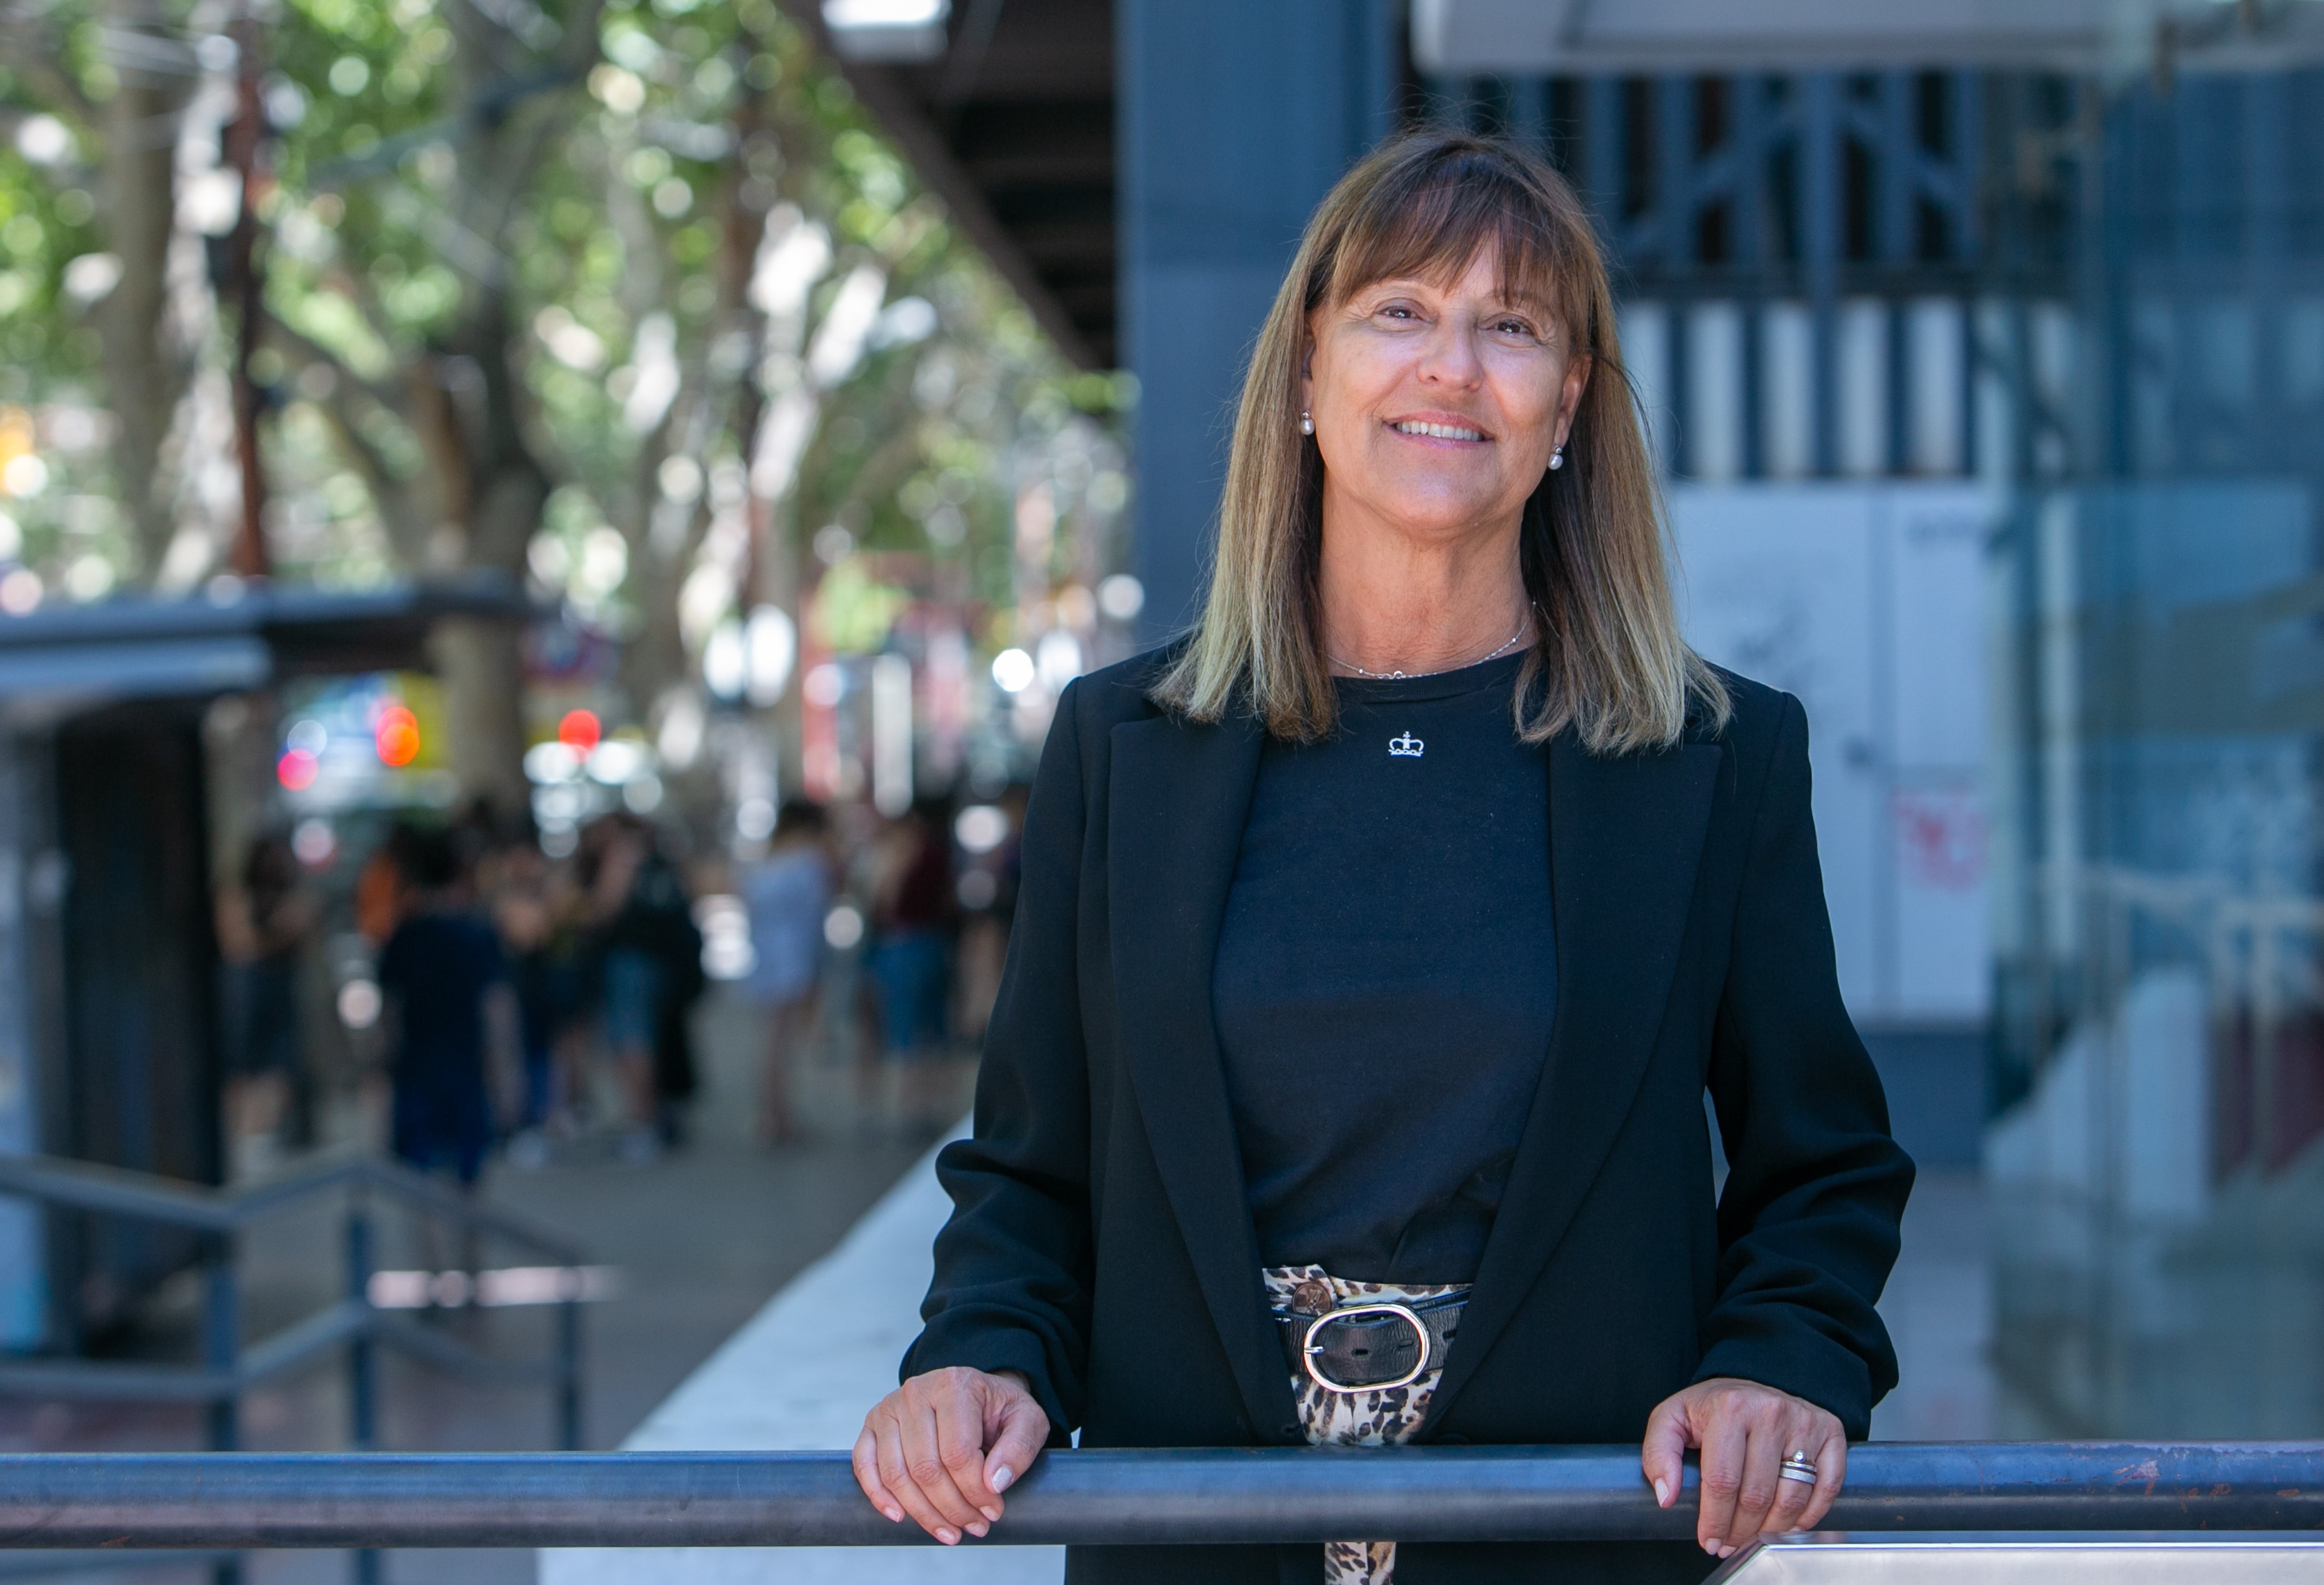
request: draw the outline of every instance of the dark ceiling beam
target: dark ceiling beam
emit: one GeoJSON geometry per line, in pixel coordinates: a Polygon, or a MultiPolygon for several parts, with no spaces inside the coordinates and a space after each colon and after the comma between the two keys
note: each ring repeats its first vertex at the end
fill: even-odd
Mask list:
{"type": "Polygon", "coordinates": [[[1074,320],[1047,287],[1022,246],[996,217],[977,183],[956,159],[924,110],[889,68],[842,60],[832,47],[817,0],[779,0],[786,13],[814,39],[824,56],[841,74],[929,190],[945,204],[954,224],[983,253],[1065,357],[1081,369],[1094,370],[1105,367],[1074,320]]]}
{"type": "Polygon", "coordinates": [[[1110,148],[1091,152],[1066,150],[1035,150],[988,155],[981,152],[970,153],[961,162],[977,181],[988,188],[1006,185],[1083,186],[1106,192],[1110,203],[1114,168],[1110,148]]]}
{"type": "Polygon", "coordinates": [[[1027,257],[1045,266],[1111,266],[1116,256],[1115,229],[1110,218],[1029,218],[1011,227],[1027,257]]]}

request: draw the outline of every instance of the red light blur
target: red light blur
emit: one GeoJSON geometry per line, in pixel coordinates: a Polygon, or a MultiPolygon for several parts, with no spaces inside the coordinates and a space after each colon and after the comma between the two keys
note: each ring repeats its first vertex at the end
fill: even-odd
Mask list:
{"type": "Polygon", "coordinates": [[[303,790],[314,783],[318,772],[318,760],[314,755],[304,750],[291,749],[282,754],[278,762],[277,772],[279,782],[285,789],[295,792],[303,790]]]}
{"type": "Polygon", "coordinates": [[[559,722],[557,734],[558,741],[577,754],[585,755],[595,747],[602,738],[602,725],[594,712],[585,709],[575,709],[565,715],[559,722]]]}
{"type": "Polygon", "coordinates": [[[418,755],[420,746],[420,736],[416,717],[409,708],[401,705],[389,705],[380,711],[374,728],[375,750],[383,763],[394,768],[410,765],[418,755]]]}

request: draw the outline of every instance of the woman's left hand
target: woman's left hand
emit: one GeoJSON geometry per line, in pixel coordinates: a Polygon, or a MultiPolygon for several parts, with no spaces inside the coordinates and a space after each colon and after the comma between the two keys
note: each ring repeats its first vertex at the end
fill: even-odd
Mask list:
{"type": "Polygon", "coordinates": [[[1712,1378],[1695,1384],[1661,1403],[1649,1415],[1642,1449],[1642,1468],[1662,1506],[1670,1507],[1679,1496],[1684,1451],[1700,1449],[1701,1481],[1697,1537],[1706,1553],[1725,1559],[1758,1534],[1812,1529],[1827,1512],[1844,1480],[1847,1443],[1837,1417],[1808,1402],[1757,1383],[1733,1378],[1712,1378]],[[1803,1452],[1817,1469],[1814,1485],[1779,1478],[1780,1465],[1793,1452],[1803,1452]]]}

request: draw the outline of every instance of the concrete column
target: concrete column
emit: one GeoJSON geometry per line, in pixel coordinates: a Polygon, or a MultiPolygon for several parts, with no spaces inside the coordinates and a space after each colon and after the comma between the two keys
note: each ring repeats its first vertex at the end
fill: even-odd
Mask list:
{"type": "Polygon", "coordinates": [[[1312,209],[1349,164],[1394,128],[1403,51],[1391,0],[1119,0],[1116,26],[1123,349],[1141,390],[1137,418],[1136,570],[1148,593],[1139,623],[1143,641],[1158,644],[1191,621],[1212,538],[1233,412],[1250,342],[1275,295],[1312,209]]]}

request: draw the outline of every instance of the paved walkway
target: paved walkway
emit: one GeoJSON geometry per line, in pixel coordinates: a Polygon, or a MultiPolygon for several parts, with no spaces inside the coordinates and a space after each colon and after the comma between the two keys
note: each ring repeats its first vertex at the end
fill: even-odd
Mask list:
{"type": "MultiPolygon", "coordinates": [[[[495,1166],[486,1182],[488,1198],[559,1231],[618,1275],[614,1296],[586,1311],[586,1441],[592,1447],[614,1447],[802,1269],[825,1254],[927,1148],[927,1135],[906,1136],[853,1110],[853,1074],[843,1065],[803,1074],[801,1105],[818,1131],[812,1142],[766,1151],[748,1142],[755,1084],[752,1024],[746,1009],[721,998],[703,1016],[706,1089],[696,1108],[696,1137],[687,1150],[644,1167],[618,1162],[607,1138],[578,1141],[538,1172],[495,1166]]],[[[387,1354],[381,1360],[382,1446],[395,1451],[543,1450],[554,1444],[546,1392],[476,1388],[387,1354]]],[[[343,1279],[336,1206],[268,1222],[244,1253],[246,1336],[259,1336],[336,1300],[343,1279]]],[[[181,1409],[0,1402],[0,1451],[190,1450],[203,1445],[198,1416],[181,1409]]],[[[242,1408],[245,1445],[260,1451],[342,1448],[346,1423],[342,1373],[331,1360],[298,1377],[246,1395],[242,1408]]],[[[387,1559],[390,1585],[530,1585],[536,1569],[530,1551],[403,1552],[387,1559]]],[[[481,1349],[539,1357],[550,1333],[549,1311],[519,1309],[447,1314],[437,1321],[481,1349]]],[[[343,1554],[297,1552],[252,1554],[245,1577],[251,1585],[337,1585],[351,1577],[343,1554]]],[[[207,1571],[181,1566],[77,1573],[88,1585],[196,1585],[207,1571]]],[[[437,1265],[412,1228],[383,1218],[381,1266],[437,1265]]],[[[0,1580],[30,1555],[0,1553],[0,1580]]],[[[486,1245],[487,1265],[511,1258],[486,1245]]]]}
{"type": "MultiPolygon", "coordinates": [[[[867,1407],[894,1385],[898,1359],[918,1330],[917,1309],[931,1274],[930,1239],[950,1208],[926,1160],[897,1185],[830,1256],[803,1274],[705,1364],[622,1444],[631,1449],[659,1451],[834,1449],[852,1445],[867,1407]]],[[[1063,1577],[1062,1549],[970,1545],[959,1548],[576,1550],[540,1553],[540,1585],[618,1585],[647,1578],[664,1585],[1052,1585],[1063,1577]]]]}

